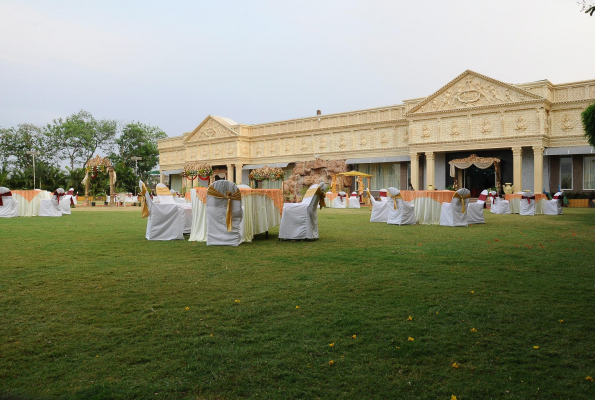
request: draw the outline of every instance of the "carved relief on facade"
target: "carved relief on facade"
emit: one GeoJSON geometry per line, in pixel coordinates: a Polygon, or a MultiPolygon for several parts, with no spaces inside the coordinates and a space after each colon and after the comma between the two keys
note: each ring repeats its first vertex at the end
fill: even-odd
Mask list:
{"type": "Polygon", "coordinates": [[[584,98],[584,94],[585,92],[584,87],[574,87],[570,89],[571,93],[571,100],[580,100],[584,98]]]}
{"type": "Polygon", "coordinates": [[[432,131],[431,127],[429,123],[424,123],[421,128],[421,137],[425,139],[429,139],[432,135],[432,131]]]}
{"type": "Polygon", "coordinates": [[[567,88],[563,88],[555,91],[555,97],[556,101],[567,101],[568,99],[568,90],[567,88]]]}
{"type": "Polygon", "coordinates": [[[220,158],[221,154],[221,146],[219,145],[215,145],[214,148],[214,158],[220,158]]]}
{"type": "Polygon", "coordinates": [[[389,135],[387,131],[386,130],[382,130],[380,136],[380,142],[381,146],[387,146],[389,142],[389,135]]]}
{"type": "Polygon", "coordinates": [[[560,118],[560,126],[564,131],[568,131],[573,129],[577,124],[577,118],[572,114],[564,113],[560,118]]]}
{"type": "Polygon", "coordinates": [[[231,143],[227,143],[227,155],[228,157],[232,157],[234,155],[235,151],[235,143],[233,143],[229,142],[231,143]]]}
{"type": "Polygon", "coordinates": [[[360,131],[359,134],[359,141],[357,147],[360,148],[367,148],[369,144],[369,135],[368,131],[360,131]]]}
{"type": "Polygon", "coordinates": [[[491,119],[487,118],[482,118],[480,126],[480,129],[481,133],[486,134],[491,134],[494,129],[494,125],[491,119]]]}
{"type": "Polygon", "coordinates": [[[209,119],[199,130],[195,138],[198,140],[209,140],[221,137],[229,137],[234,135],[230,130],[222,125],[218,122],[213,119],[209,119]]]}
{"type": "Polygon", "coordinates": [[[277,147],[278,145],[276,141],[271,141],[269,144],[269,154],[273,156],[277,155],[278,149],[277,147]]]}
{"type": "Polygon", "coordinates": [[[518,115],[515,119],[515,125],[514,123],[515,130],[519,131],[523,131],[527,129],[528,127],[528,123],[524,116],[522,115],[518,115]]]}
{"type": "Polygon", "coordinates": [[[589,87],[589,98],[593,99],[594,97],[595,99],[595,85],[593,85],[589,87]]]}
{"type": "Polygon", "coordinates": [[[463,108],[481,106],[502,104],[504,103],[517,102],[526,100],[529,96],[524,94],[521,90],[514,90],[479,77],[471,75],[467,75],[456,82],[443,92],[427,103],[421,106],[416,112],[421,112],[433,110],[459,109],[463,108]]]}
{"type": "Polygon", "coordinates": [[[320,136],[317,138],[318,148],[321,152],[328,151],[327,147],[328,143],[326,135],[322,135],[324,136],[320,136]]]}
{"type": "Polygon", "coordinates": [[[337,137],[336,135],[338,142],[338,147],[340,150],[344,150],[348,149],[348,134],[344,133],[340,133],[337,137]]]}
{"type": "Polygon", "coordinates": [[[245,142],[241,144],[241,153],[243,157],[248,157],[249,155],[249,147],[250,147],[248,143],[245,142]]]}
{"type": "Polygon", "coordinates": [[[285,138],[283,142],[283,152],[286,154],[290,154],[292,151],[292,140],[288,138],[285,138]]]}
{"type": "Polygon", "coordinates": [[[263,155],[263,146],[261,142],[260,142],[256,144],[255,149],[255,155],[258,157],[263,155]]]}
{"type": "Polygon", "coordinates": [[[450,135],[453,136],[457,137],[461,134],[461,130],[459,126],[458,121],[454,120],[452,121],[451,122],[450,131],[450,135]]]}

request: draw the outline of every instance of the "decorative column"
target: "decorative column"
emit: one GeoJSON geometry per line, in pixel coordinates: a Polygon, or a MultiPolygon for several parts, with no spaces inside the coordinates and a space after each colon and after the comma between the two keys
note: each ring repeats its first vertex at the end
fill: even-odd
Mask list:
{"type": "Polygon", "coordinates": [[[537,116],[539,124],[540,134],[541,136],[545,136],[546,132],[545,131],[545,127],[546,123],[545,118],[545,112],[544,108],[541,108],[537,109],[537,116]]]}
{"type": "Polygon", "coordinates": [[[534,193],[542,193],[543,189],[543,157],[544,147],[540,146],[533,146],[534,158],[534,193]]]}
{"type": "Polygon", "coordinates": [[[416,153],[410,153],[411,163],[411,184],[414,190],[420,190],[419,185],[419,155],[416,153]]]}
{"type": "Polygon", "coordinates": [[[426,158],[427,172],[427,186],[430,186],[435,187],[435,156],[434,152],[426,152],[425,154],[426,158]]]}
{"type": "Polygon", "coordinates": [[[233,164],[227,164],[227,180],[234,182],[233,169],[233,164]]]}
{"type": "Polygon", "coordinates": [[[115,183],[114,175],[115,173],[113,169],[109,167],[108,172],[108,173],[110,184],[110,194],[109,205],[112,206],[114,205],[114,199],[115,191],[114,187],[115,183]]]}
{"type": "Polygon", "coordinates": [[[519,192],[523,190],[522,185],[522,149],[523,148],[519,147],[512,148],[513,156],[513,178],[514,192],[519,192]]]}
{"type": "Polygon", "coordinates": [[[235,182],[237,185],[242,184],[242,172],[243,164],[235,164],[236,177],[235,182]]]}

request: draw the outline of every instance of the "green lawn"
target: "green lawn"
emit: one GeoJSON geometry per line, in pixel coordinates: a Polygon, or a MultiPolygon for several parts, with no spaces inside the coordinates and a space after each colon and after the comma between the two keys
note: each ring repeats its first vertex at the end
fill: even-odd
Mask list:
{"type": "Polygon", "coordinates": [[[277,231],[235,248],[206,246],[202,243],[182,241],[150,242],[144,239],[146,220],[140,219],[140,211],[74,210],[70,217],[0,219],[0,397],[97,399],[164,398],[216,399],[255,398],[452,399],[528,398],[595,399],[595,383],[585,378],[595,376],[595,209],[565,209],[563,217],[486,214],[486,224],[460,228],[432,226],[391,226],[369,223],[369,210],[322,210],[319,214],[320,240],[312,242],[278,242],[277,231]]]}

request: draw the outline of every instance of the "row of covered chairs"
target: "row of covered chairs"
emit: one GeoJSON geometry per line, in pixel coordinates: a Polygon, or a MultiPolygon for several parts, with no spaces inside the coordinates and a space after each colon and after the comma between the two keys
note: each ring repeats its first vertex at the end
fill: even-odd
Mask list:
{"type": "Polygon", "coordinates": [[[342,209],[347,208],[360,208],[360,201],[357,192],[352,192],[351,196],[348,198],[346,192],[342,191],[338,193],[338,194],[334,201],[334,208],[338,208],[342,209]]]}
{"type": "MultiPolygon", "coordinates": [[[[225,180],[220,180],[213,183],[207,190],[206,209],[206,245],[223,245],[238,246],[243,240],[243,221],[244,211],[241,201],[241,193],[238,186],[233,182],[225,180]]],[[[170,240],[183,239],[183,233],[190,233],[192,214],[191,204],[182,204],[176,203],[165,185],[158,184],[156,190],[159,203],[153,201],[144,183],[140,180],[139,185],[143,199],[143,217],[148,217],[146,236],[147,240],[170,240]]],[[[279,233],[279,239],[290,240],[315,239],[319,237],[318,230],[317,209],[319,205],[324,203],[324,192],[327,186],[323,183],[311,185],[300,203],[288,203],[284,204],[279,233]]]]}
{"type": "MultiPolygon", "coordinates": [[[[40,204],[38,216],[43,217],[60,217],[63,215],[70,215],[71,211],[70,206],[75,204],[74,193],[72,188],[66,193],[63,188],[58,188],[53,193],[51,199],[44,199],[40,200],[40,204]]],[[[0,217],[7,218],[19,217],[18,203],[12,196],[11,191],[5,187],[0,187],[0,217]]]]}

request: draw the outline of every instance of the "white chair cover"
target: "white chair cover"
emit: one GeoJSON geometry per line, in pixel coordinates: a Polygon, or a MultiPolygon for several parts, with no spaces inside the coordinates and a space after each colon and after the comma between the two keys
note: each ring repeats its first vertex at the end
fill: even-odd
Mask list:
{"type": "Polygon", "coordinates": [[[389,186],[388,191],[391,197],[388,201],[389,205],[389,211],[387,224],[404,225],[411,225],[416,224],[415,208],[413,202],[406,202],[399,198],[394,198],[400,195],[400,190],[389,186]],[[395,200],[396,202],[396,209],[395,206],[395,200]]]}
{"type": "Polygon", "coordinates": [[[467,213],[469,202],[470,193],[468,189],[462,188],[457,190],[450,203],[443,203],[442,205],[440,219],[440,225],[445,226],[457,227],[462,226],[468,226],[468,218],[467,213]],[[463,211],[463,205],[464,203],[465,211],[463,211]]]}
{"type": "Polygon", "coordinates": [[[334,201],[334,208],[347,208],[347,196],[346,192],[342,191],[338,193],[338,194],[334,201]]]}
{"type": "Polygon", "coordinates": [[[349,208],[360,208],[360,201],[357,192],[352,192],[349,201],[348,206],[349,204],[349,208]]]}
{"type": "Polygon", "coordinates": [[[491,190],[490,195],[492,199],[492,203],[491,207],[490,212],[496,214],[509,214],[511,213],[509,201],[505,200],[498,196],[497,192],[491,190]]]}
{"type": "Polygon", "coordinates": [[[64,194],[65,193],[63,188],[57,188],[50,200],[44,199],[40,201],[40,207],[38,216],[43,217],[62,217],[62,209],[60,205],[63,202],[64,194]]]}
{"type": "Polygon", "coordinates": [[[386,189],[381,189],[381,199],[380,201],[375,200],[368,190],[368,194],[372,205],[372,210],[371,215],[370,222],[376,222],[387,223],[390,209],[390,205],[387,200],[386,193],[387,193],[386,189]],[[382,197],[383,191],[384,191],[385,197],[382,197]]]}
{"type": "MultiPolygon", "coordinates": [[[[209,195],[207,191],[206,220],[207,218],[207,245],[219,245],[238,246],[243,240],[243,227],[242,223],[243,217],[243,212],[241,200],[231,200],[219,198],[209,195]],[[229,232],[227,228],[226,218],[228,206],[228,201],[231,208],[232,226],[229,232]]],[[[224,196],[228,193],[233,194],[239,191],[235,183],[227,180],[220,180],[213,183],[211,187],[224,196]]]]}
{"type": "Polygon", "coordinates": [[[488,194],[488,190],[483,190],[480,195],[476,203],[470,203],[468,211],[468,224],[481,224],[485,223],[484,212],[485,204],[488,194]]]}
{"type": "Polygon", "coordinates": [[[562,209],[562,205],[564,193],[560,191],[555,194],[552,200],[546,201],[544,209],[544,215],[563,215],[562,209]]]}
{"type": "Polygon", "coordinates": [[[11,218],[19,216],[18,202],[13,198],[11,193],[9,189],[5,187],[0,187],[0,218],[11,218]]]}
{"type": "Polygon", "coordinates": [[[534,194],[531,192],[522,192],[522,197],[520,201],[520,215],[524,215],[533,216],[535,215],[535,209],[536,203],[534,194]]]}
{"type": "Polygon", "coordinates": [[[315,191],[313,195],[308,197],[304,197],[301,203],[285,203],[284,206],[279,231],[279,239],[293,240],[310,239],[318,239],[319,235],[317,217],[317,210],[320,199],[320,192],[324,193],[327,185],[321,182],[320,184],[314,184],[310,186],[309,191],[315,191]]]}
{"type": "Polygon", "coordinates": [[[173,195],[166,185],[161,183],[160,183],[156,185],[156,192],[158,200],[158,203],[163,204],[175,204],[175,201],[173,195]]]}
{"type": "MultiPolygon", "coordinates": [[[[162,204],[153,202],[148,191],[145,194],[145,200],[149,209],[149,217],[147,218],[146,239],[151,240],[183,240],[183,229],[184,223],[183,214],[181,213],[177,204],[162,204]]],[[[142,191],[143,184],[141,180],[139,185],[142,191]]]]}
{"type": "Polygon", "coordinates": [[[71,204],[73,205],[77,205],[77,196],[74,192],[74,190],[75,189],[71,188],[66,192],[66,195],[70,195],[71,200],[71,204]]]}
{"type": "Polygon", "coordinates": [[[239,188],[242,189],[251,189],[251,187],[249,185],[241,184],[236,186],[239,188]]]}
{"type": "Polygon", "coordinates": [[[69,189],[61,199],[60,202],[60,208],[63,216],[64,215],[71,215],[71,205],[74,205],[73,196],[73,189],[69,189]]]}

